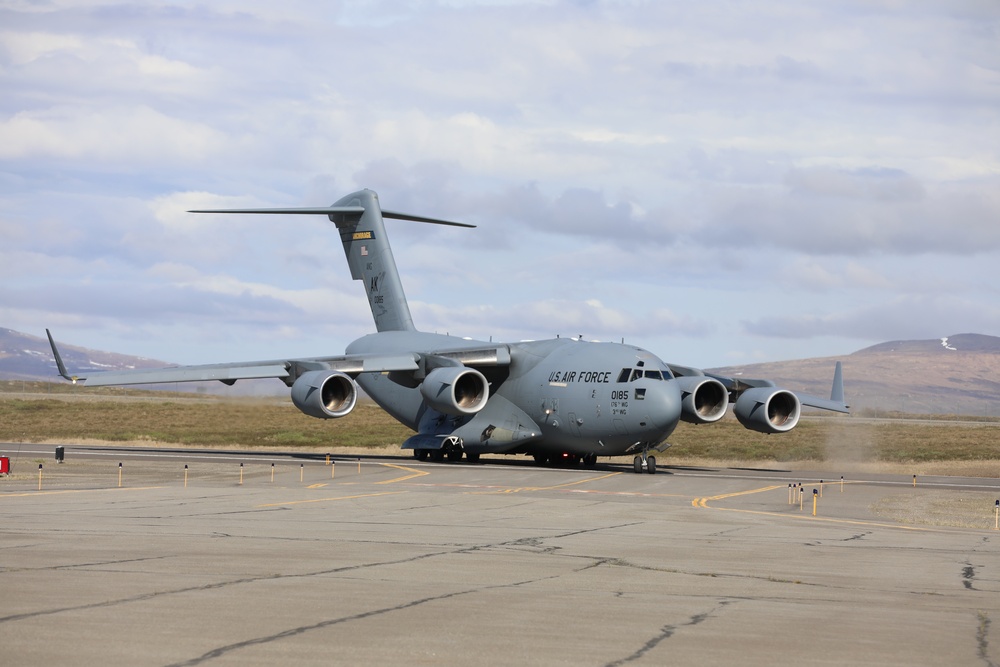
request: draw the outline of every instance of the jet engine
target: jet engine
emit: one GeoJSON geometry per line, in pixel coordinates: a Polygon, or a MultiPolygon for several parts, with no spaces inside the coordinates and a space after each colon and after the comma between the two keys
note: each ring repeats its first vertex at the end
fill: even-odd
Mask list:
{"type": "Polygon", "coordinates": [[[448,366],[436,368],[429,372],[420,386],[420,391],[427,404],[436,411],[446,414],[459,416],[476,414],[485,406],[489,397],[488,381],[478,370],[462,366],[448,366]]]}
{"type": "Polygon", "coordinates": [[[337,418],[345,416],[351,412],[355,406],[358,394],[357,386],[351,377],[342,372],[325,370],[326,371],[307,371],[296,379],[292,386],[291,397],[294,405],[301,411],[310,416],[323,419],[337,418]]]}
{"type": "Polygon", "coordinates": [[[789,391],[773,387],[758,387],[744,391],[737,400],[734,409],[736,417],[745,428],[764,433],[785,433],[795,427],[799,419],[801,405],[797,396],[789,391]]]}
{"type": "Polygon", "coordinates": [[[716,422],[723,417],[728,406],[728,391],[719,380],[704,376],[682,376],[675,379],[681,387],[682,397],[682,408],[681,419],[686,422],[699,424],[716,422]]]}

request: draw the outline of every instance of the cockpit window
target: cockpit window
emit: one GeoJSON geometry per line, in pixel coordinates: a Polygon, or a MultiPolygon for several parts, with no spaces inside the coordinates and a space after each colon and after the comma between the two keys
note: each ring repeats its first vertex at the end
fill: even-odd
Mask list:
{"type": "Polygon", "coordinates": [[[672,379],[672,377],[667,369],[660,370],[637,368],[623,368],[620,372],[617,383],[633,382],[644,377],[648,379],[659,380],[659,381],[672,379]]]}

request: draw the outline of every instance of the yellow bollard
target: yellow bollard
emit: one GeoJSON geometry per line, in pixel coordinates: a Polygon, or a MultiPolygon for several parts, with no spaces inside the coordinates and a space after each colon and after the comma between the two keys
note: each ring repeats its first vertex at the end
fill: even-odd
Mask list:
{"type": "Polygon", "coordinates": [[[788,504],[791,505],[792,503],[792,484],[788,483],[788,504]]]}
{"type": "Polygon", "coordinates": [[[844,483],[844,479],[843,474],[840,479],[840,483],[841,489],[840,487],[841,494],[843,491],[844,483]]]}
{"type": "Polygon", "coordinates": [[[240,479],[239,484],[242,485],[243,483],[243,476],[244,466],[242,462],[241,461],[240,468],[240,479]]]}
{"type": "Polygon", "coordinates": [[[331,478],[332,480],[335,476],[335,463],[331,463],[331,478]]]}
{"type": "Polygon", "coordinates": [[[122,486],[122,480],[123,466],[121,462],[119,463],[118,478],[118,487],[121,488],[122,486]]]}
{"type": "Polygon", "coordinates": [[[801,512],[803,508],[803,493],[801,484],[800,483],[799,490],[799,508],[801,512]]]}
{"type": "Polygon", "coordinates": [[[304,464],[300,464],[300,484],[303,480],[304,470],[304,464]]]}
{"type": "Polygon", "coordinates": [[[326,455],[326,465],[331,465],[331,462],[330,455],[328,452],[326,455]]]}
{"type": "Polygon", "coordinates": [[[913,475],[913,487],[917,486],[916,485],[916,482],[917,476],[915,475],[913,475]]]}
{"type": "Polygon", "coordinates": [[[271,465],[271,480],[272,484],[274,480],[274,476],[275,466],[273,462],[271,465]]]}
{"type": "Polygon", "coordinates": [[[38,490],[40,491],[42,487],[42,475],[43,465],[39,463],[38,470],[38,490]]]}
{"type": "Polygon", "coordinates": [[[822,497],[823,493],[824,481],[821,479],[819,482],[819,496],[822,497]]]}
{"type": "Polygon", "coordinates": [[[812,515],[816,517],[817,511],[817,501],[818,493],[817,489],[813,489],[813,508],[812,515]]]}
{"type": "Polygon", "coordinates": [[[189,465],[185,464],[184,469],[184,488],[187,488],[188,484],[188,466],[189,465]]]}
{"type": "Polygon", "coordinates": [[[357,461],[358,470],[358,474],[362,473],[361,472],[361,460],[359,457],[357,461]]]}
{"type": "Polygon", "coordinates": [[[995,530],[1000,530],[1000,499],[997,499],[995,505],[995,530]]]}

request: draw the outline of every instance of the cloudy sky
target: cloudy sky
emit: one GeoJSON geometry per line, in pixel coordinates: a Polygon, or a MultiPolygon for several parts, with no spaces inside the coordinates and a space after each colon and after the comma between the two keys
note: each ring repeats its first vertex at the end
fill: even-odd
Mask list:
{"type": "Polygon", "coordinates": [[[321,2],[242,0],[117,3],[113,0],[0,0],[0,325],[41,336],[49,326],[63,342],[186,363],[334,354],[373,328],[362,285],[351,281],[336,232],[324,218],[190,216],[190,207],[326,205],[363,186],[377,191],[385,208],[474,223],[474,230],[387,221],[415,322],[420,329],[504,341],[566,336],[634,342],[673,362],[704,367],[849,353],[879,341],[1000,332],[1000,7],[995,1],[728,2],[463,0],[321,2]]]}

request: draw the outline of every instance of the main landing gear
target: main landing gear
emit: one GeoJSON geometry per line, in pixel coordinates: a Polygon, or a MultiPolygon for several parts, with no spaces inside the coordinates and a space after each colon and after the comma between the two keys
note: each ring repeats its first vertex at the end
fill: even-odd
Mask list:
{"type": "Polygon", "coordinates": [[[417,460],[422,461],[429,459],[434,462],[442,462],[446,459],[450,462],[458,462],[462,460],[463,456],[471,463],[477,463],[480,459],[480,453],[465,453],[462,441],[456,437],[449,437],[444,440],[440,449],[413,449],[413,455],[417,460]]]}
{"type": "Polygon", "coordinates": [[[640,474],[644,471],[654,475],[656,471],[656,460],[655,456],[648,456],[645,452],[641,455],[635,456],[633,462],[634,472],[640,474]]]}
{"type": "Polygon", "coordinates": [[[566,466],[572,467],[581,464],[585,467],[590,468],[596,465],[598,457],[596,453],[590,453],[582,455],[566,453],[553,455],[538,453],[532,455],[535,461],[539,465],[566,466]]]}

